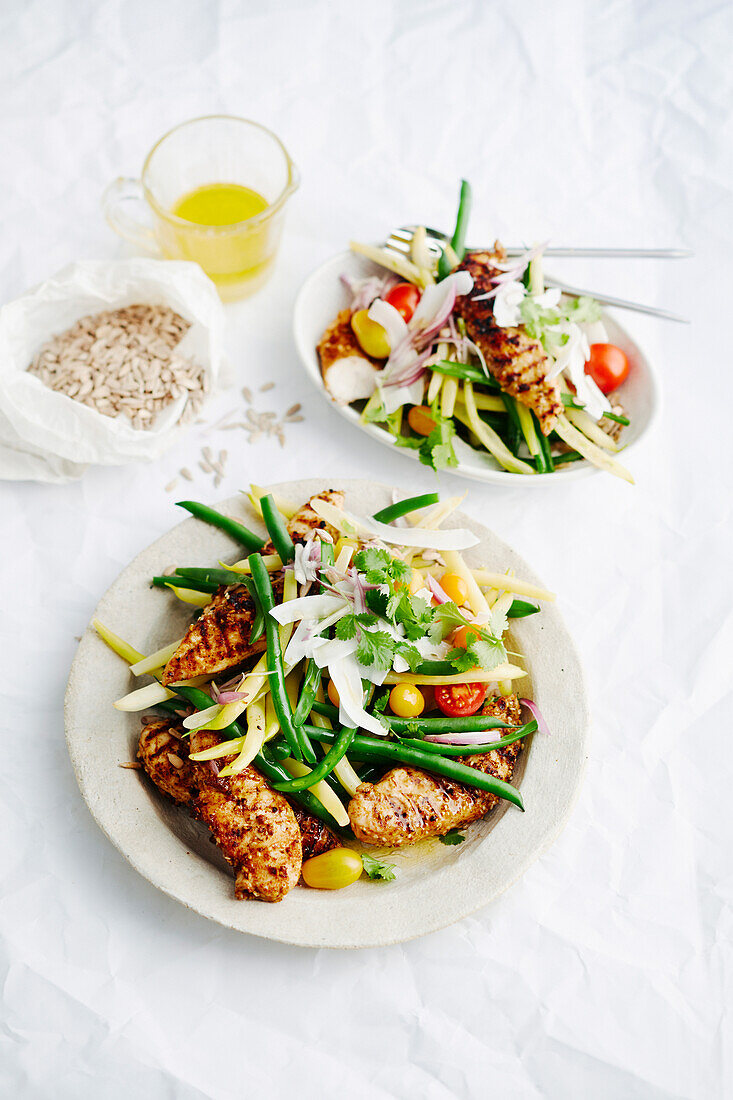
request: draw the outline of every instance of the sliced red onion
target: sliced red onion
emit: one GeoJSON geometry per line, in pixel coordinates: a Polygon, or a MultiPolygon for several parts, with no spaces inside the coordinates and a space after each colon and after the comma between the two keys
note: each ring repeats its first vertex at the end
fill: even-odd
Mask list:
{"type": "Polygon", "coordinates": [[[531,700],[523,698],[518,701],[529,710],[538,723],[538,729],[541,733],[549,736],[550,732],[549,728],[537,704],[531,700]]]}
{"type": "Polygon", "coordinates": [[[400,281],[398,277],[390,273],[383,275],[373,275],[362,279],[358,279],[344,273],[340,277],[343,284],[351,295],[351,310],[355,311],[366,308],[377,298],[384,297],[400,281]]]}
{"type": "Polygon", "coordinates": [[[442,604],[450,602],[450,598],[445,592],[437,581],[433,578],[431,574],[427,574],[428,585],[432,593],[438,604],[442,604]]]}
{"type": "Polygon", "coordinates": [[[248,700],[248,693],[239,691],[223,691],[218,694],[217,702],[221,704],[227,704],[248,700]]]}
{"type": "Polygon", "coordinates": [[[213,680],[210,684],[210,694],[213,702],[218,702],[220,694],[220,689],[213,680]]]}
{"type": "Polygon", "coordinates": [[[431,734],[425,735],[424,740],[439,744],[462,745],[480,745],[490,743],[510,734],[514,727],[494,727],[484,731],[462,732],[439,734],[431,734]]]}

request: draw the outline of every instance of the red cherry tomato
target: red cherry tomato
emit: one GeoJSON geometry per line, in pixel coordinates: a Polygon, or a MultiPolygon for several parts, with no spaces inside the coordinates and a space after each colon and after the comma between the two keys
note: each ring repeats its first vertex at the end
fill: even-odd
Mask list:
{"type": "Polygon", "coordinates": [[[486,694],[486,683],[473,683],[441,685],[435,688],[435,702],[444,715],[451,717],[468,716],[476,713],[484,701],[486,694]]]}
{"type": "Polygon", "coordinates": [[[610,344],[593,344],[590,348],[590,357],[585,366],[585,372],[591,376],[603,393],[607,395],[620,386],[627,378],[630,367],[628,359],[624,352],[617,346],[610,344]]]}
{"type": "Polygon", "coordinates": [[[414,313],[420,299],[420,293],[417,287],[407,282],[403,282],[398,284],[389,291],[385,300],[398,311],[406,322],[410,321],[414,313]]]}

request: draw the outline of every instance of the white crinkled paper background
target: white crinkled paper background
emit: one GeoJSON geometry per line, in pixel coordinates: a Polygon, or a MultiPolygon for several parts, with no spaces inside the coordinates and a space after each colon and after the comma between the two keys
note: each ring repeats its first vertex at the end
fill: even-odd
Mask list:
{"type": "MultiPolygon", "coordinates": [[[[370,1100],[467,1097],[721,1100],[731,1094],[731,671],[733,655],[729,344],[733,80],[730,6],[718,2],[392,3],[277,2],[205,5],[190,0],[10,3],[3,14],[0,118],[4,168],[2,298],[7,301],[73,260],[127,255],[103,223],[98,198],[111,177],[136,172],[153,140],[182,118],[221,110],[261,119],[283,137],[302,172],[275,278],[252,302],[227,308],[227,349],[240,385],[277,384],[256,406],[280,412],[300,400],[306,420],[288,428],[288,446],[197,428],[150,465],[90,470],[73,485],[2,484],[3,783],[0,787],[0,971],[3,991],[0,1094],[36,1100],[350,1095],[370,1100]],[[246,483],[328,473],[395,482],[409,492],[433,487],[432,475],[347,428],[301,377],[288,323],[295,293],[305,274],[354,235],[376,239],[393,223],[449,224],[462,174],[477,192],[471,239],[585,244],[695,247],[698,258],[688,263],[559,262],[555,269],[570,281],[684,312],[697,322],[687,329],[627,315],[623,321],[648,351],[664,383],[664,407],[647,445],[633,453],[635,489],[601,476],[539,495],[470,485],[466,507],[524,554],[556,592],[587,667],[595,731],[591,761],[578,808],[562,838],[513,889],[474,919],[404,946],[353,953],[308,952],[235,935],[192,915],[138,878],[94,826],[75,785],[62,738],[61,701],[75,642],[102,591],[133,554],[179,519],[163,488],[183,463],[195,469],[202,443],[230,450],[222,499],[246,483]]],[[[199,474],[184,495],[214,500],[210,479],[199,474]]],[[[239,401],[237,388],[218,400],[212,419],[239,401]]],[[[445,475],[445,491],[467,487],[445,475]]]]}

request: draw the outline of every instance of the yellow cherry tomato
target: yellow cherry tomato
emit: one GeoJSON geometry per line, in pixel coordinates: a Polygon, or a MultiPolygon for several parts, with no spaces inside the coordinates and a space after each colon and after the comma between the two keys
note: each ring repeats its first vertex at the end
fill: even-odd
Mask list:
{"type": "Polygon", "coordinates": [[[306,884],[311,888],[336,890],[349,886],[358,880],[364,870],[360,856],[352,850],[344,847],[338,847],[307,860],[302,865],[302,876],[306,884]]]}
{"type": "Polygon", "coordinates": [[[339,694],[332,680],[329,680],[327,690],[327,695],[333,706],[338,707],[340,706],[340,699],[339,694]]]}
{"type": "Polygon", "coordinates": [[[459,606],[465,604],[468,596],[468,587],[464,579],[458,573],[446,572],[439,580],[440,585],[450,600],[459,606]]]}
{"type": "Polygon", "coordinates": [[[411,429],[419,435],[428,436],[433,431],[436,426],[435,422],[430,413],[429,407],[425,406],[414,406],[409,409],[408,416],[408,422],[411,429]]]}
{"type": "Polygon", "coordinates": [[[354,313],[351,318],[351,325],[358,342],[366,354],[377,359],[387,358],[390,353],[390,346],[387,333],[383,326],[369,318],[367,309],[362,309],[354,313]]]}
{"type": "Polygon", "coordinates": [[[426,586],[425,578],[420,570],[413,567],[410,579],[409,586],[410,594],[414,595],[426,586]]]}
{"type": "Polygon", "coordinates": [[[399,684],[391,689],[389,700],[390,707],[394,714],[400,717],[411,718],[419,716],[423,711],[425,704],[424,696],[416,686],[409,684],[399,684]]]}

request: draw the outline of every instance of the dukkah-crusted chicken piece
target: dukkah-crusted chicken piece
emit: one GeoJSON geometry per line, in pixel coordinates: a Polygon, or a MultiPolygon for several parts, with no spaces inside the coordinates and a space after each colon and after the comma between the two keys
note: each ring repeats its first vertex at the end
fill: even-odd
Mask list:
{"type": "Polygon", "coordinates": [[[145,771],[156,786],[176,802],[185,805],[191,804],[195,787],[194,778],[195,765],[188,760],[188,748],[181,736],[182,728],[172,724],[170,719],[162,719],[142,726],[140,735],[137,755],[145,771]]]}
{"type": "MultiPolygon", "coordinates": [[[[189,760],[187,741],[182,738],[183,728],[171,725],[168,719],[162,720],[142,726],[137,755],[150,779],[164,794],[180,804],[191,806],[197,791],[196,774],[202,768],[210,770],[206,764],[195,764],[189,760]]],[[[293,803],[292,808],[299,826],[304,860],[339,846],[339,841],[325,824],[297,803],[293,803]]]]}
{"type": "Polygon", "coordinates": [[[301,832],[301,837],[303,857],[303,861],[340,846],[340,842],[325,824],[298,804],[293,804],[293,810],[301,832]]]}
{"type": "MultiPolygon", "coordinates": [[[[286,524],[289,533],[294,542],[304,543],[315,529],[326,532],[334,542],[338,537],[338,532],[334,527],[318,516],[311,506],[311,501],[315,499],[329,503],[343,510],[345,495],[343,490],[323,490],[314,496],[300,508],[286,524]]],[[[262,550],[263,555],[275,552],[272,543],[268,542],[262,550]]]]}
{"type": "MultiPolygon", "coordinates": [[[[249,640],[255,615],[255,605],[245,585],[232,585],[220,589],[198,618],[188,629],[180,645],[166,665],[162,680],[164,686],[201,675],[214,675],[239,665],[251,657],[264,651],[267,645],[264,635],[251,646],[249,640]]],[[[315,514],[308,501],[286,525],[294,541],[303,543],[314,529],[326,531],[332,539],[338,538],[338,532],[315,514]]],[[[343,508],[344,492],[336,490],[327,490],[318,494],[318,498],[343,508]]],[[[280,601],[282,593],[282,574],[274,574],[272,578],[276,601],[280,601]]],[[[271,541],[263,547],[263,553],[274,553],[271,541]]]]}
{"type": "MultiPolygon", "coordinates": [[[[413,843],[424,838],[440,836],[454,828],[467,825],[482,818],[499,800],[497,796],[411,767],[399,767],[390,771],[376,784],[362,784],[349,804],[348,812],[353,831],[359,840],[373,844],[395,847],[413,843]]],[[[463,762],[506,781],[511,780],[521,741],[502,749],[466,757],[463,762]]],[[[503,719],[513,725],[521,722],[520,707],[516,695],[489,699],[482,712],[503,719]]]]}
{"type": "Polygon", "coordinates": [[[459,267],[472,275],[475,284],[471,293],[456,299],[455,313],[465,321],[467,333],[483,354],[489,369],[504,391],[535,412],[544,435],[549,435],[555,425],[557,419],[564,411],[558,381],[546,378],[549,360],[540,342],[530,337],[524,329],[516,327],[502,328],[494,321],[493,300],[475,301],[476,297],[496,289],[491,277],[501,273],[495,265],[502,253],[472,252],[467,255],[459,267]]]}
{"type": "MultiPolygon", "coordinates": [[[[238,899],[253,897],[272,902],[280,901],[299,880],[302,862],[301,831],[292,808],[283,795],[270,789],[262,775],[251,765],[238,775],[222,778],[212,768],[199,764],[196,771],[196,793],[191,807],[193,815],[208,826],[218,847],[235,872],[235,895],[238,899]]],[[[198,731],[191,735],[191,750],[195,752],[219,743],[221,737],[210,731],[198,731]]]]}
{"type": "MultiPolygon", "coordinates": [[[[264,635],[251,646],[249,640],[255,615],[255,605],[245,585],[221,587],[199,617],[188,629],[179,647],[166,664],[162,679],[163,685],[174,683],[201,675],[214,675],[238,665],[267,648],[264,635]]],[[[273,578],[276,599],[281,598],[283,576],[278,575],[273,578]]]]}
{"type": "Polygon", "coordinates": [[[354,401],[370,397],[374,390],[380,367],[377,361],[366,354],[358,343],[351,324],[351,311],[347,309],[341,311],[325,331],[317,346],[318,356],[325,387],[335,402],[342,405],[348,405],[354,401]]]}

